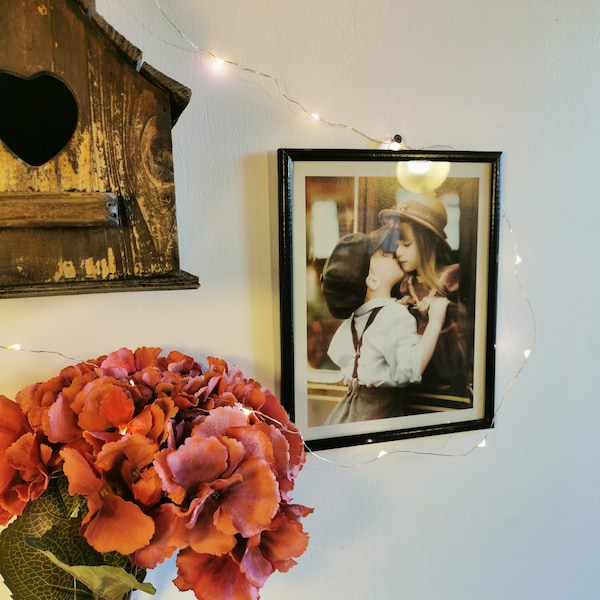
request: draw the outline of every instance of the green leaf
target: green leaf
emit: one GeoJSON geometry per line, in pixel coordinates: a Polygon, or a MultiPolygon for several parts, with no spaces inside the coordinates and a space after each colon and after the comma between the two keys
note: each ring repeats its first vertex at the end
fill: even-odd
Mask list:
{"type": "Polygon", "coordinates": [[[141,583],[131,574],[127,572],[122,568],[110,566],[70,566],[65,564],[56,558],[53,553],[43,550],[38,550],[43,554],[49,558],[52,562],[71,575],[86,586],[95,594],[104,600],[121,600],[126,593],[133,589],[137,589],[145,592],[149,594],[154,594],[156,590],[150,583],[141,583]]]}
{"type": "MultiPolygon", "coordinates": [[[[81,585],[75,597],[73,589],[74,583],[73,576],[43,555],[39,550],[49,551],[64,565],[111,566],[131,570],[130,558],[115,552],[101,554],[90,546],[80,532],[80,519],[70,517],[80,505],[82,515],[86,512],[86,503],[81,497],[68,495],[68,483],[64,475],[51,479],[47,490],[38,500],[28,503],[23,513],[0,532],[0,573],[14,600],[75,600],[90,599],[93,593],[81,585]]],[[[144,581],[145,570],[139,570],[137,581],[144,581]]]]}

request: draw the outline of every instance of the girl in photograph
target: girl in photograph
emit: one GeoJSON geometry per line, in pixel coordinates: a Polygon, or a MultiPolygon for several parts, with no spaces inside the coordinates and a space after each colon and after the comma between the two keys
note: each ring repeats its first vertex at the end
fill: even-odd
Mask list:
{"type": "Polygon", "coordinates": [[[422,376],[422,384],[433,384],[451,391],[464,392],[466,384],[465,344],[463,338],[461,313],[463,309],[459,301],[459,265],[453,261],[445,230],[448,220],[446,208],[438,198],[432,195],[410,193],[402,197],[395,208],[383,210],[378,214],[382,223],[396,230],[398,238],[395,252],[399,263],[405,274],[397,288],[401,303],[405,304],[417,320],[417,332],[422,334],[428,322],[428,308],[435,297],[443,297],[449,300],[445,321],[432,357],[422,376]]]}

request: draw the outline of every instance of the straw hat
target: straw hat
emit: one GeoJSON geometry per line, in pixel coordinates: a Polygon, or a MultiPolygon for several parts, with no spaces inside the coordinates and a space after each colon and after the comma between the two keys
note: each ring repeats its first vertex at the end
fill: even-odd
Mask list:
{"type": "Polygon", "coordinates": [[[446,209],[444,205],[437,197],[425,194],[409,194],[401,198],[395,208],[386,209],[379,211],[379,217],[382,223],[387,224],[396,221],[410,221],[418,223],[431,231],[447,245],[447,236],[444,230],[448,221],[448,217],[446,209]]]}

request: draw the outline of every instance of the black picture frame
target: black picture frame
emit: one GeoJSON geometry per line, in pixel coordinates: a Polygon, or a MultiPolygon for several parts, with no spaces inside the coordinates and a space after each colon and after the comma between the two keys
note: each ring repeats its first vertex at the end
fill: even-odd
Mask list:
{"type": "Polygon", "coordinates": [[[281,395],[283,404],[303,435],[307,447],[316,450],[480,429],[493,428],[500,195],[501,151],[447,151],[311,149],[279,148],[278,152],[281,358],[281,395]],[[351,232],[368,233],[381,226],[381,209],[398,207],[403,198],[422,193],[433,195],[444,202],[448,216],[447,239],[459,273],[457,302],[461,335],[465,349],[465,366],[451,386],[437,382],[411,385],[406,415],[330,425],[323,420],[345,393],[347,386],[340,382],[341,373],[327,355],[328,342],[342,320],[332,318],[323,299],[320,280],[324,264],[337,240],[351,232]]]}

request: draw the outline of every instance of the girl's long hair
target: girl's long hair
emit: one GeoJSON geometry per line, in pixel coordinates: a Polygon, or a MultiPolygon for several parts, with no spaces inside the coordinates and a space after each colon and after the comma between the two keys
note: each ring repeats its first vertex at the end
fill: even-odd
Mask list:
{"type": "Polygon", "coordinates": [[[418,223],[411,221],[401,221],[400,228],[402,231],[402,226],[410,225],[412,229],[418,252],[417,263],[417,271],[422,283],[431,289],[435,289],[440,295],[446,296],[443,286],[440,282],[438,274],[441,268],[448,266],[452,262],[449,250],[445,244],[443,244],[439,237],[427,228],[418,223]]]}

